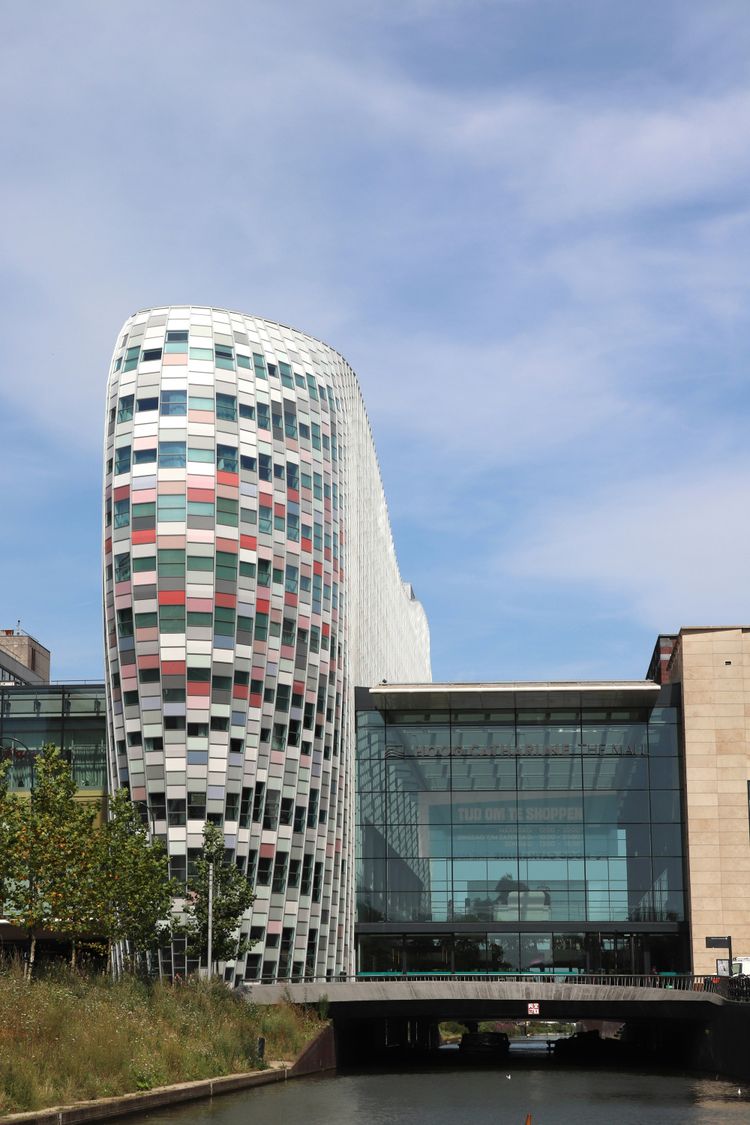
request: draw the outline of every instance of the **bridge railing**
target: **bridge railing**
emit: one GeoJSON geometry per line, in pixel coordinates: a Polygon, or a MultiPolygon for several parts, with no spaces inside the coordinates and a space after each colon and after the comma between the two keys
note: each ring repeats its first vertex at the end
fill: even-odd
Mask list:
{"type": "Polygon", "coordinates": [[[548,972],[495,972],[473,971],[460,972],[424,971],[401,972],[393,971],[321,976],[308,975],[287,977],[265,977],[246,981],[245,985],[262,984],[318,984],[384,982],[490,982],[503,983],[593,985],[626,988],[660,989],[712,993],[733,1001],[750,1002],[750,977],[743,976],[729,977],[665,972],[661,973],[631,974],[581,973],[564,970],[548,972]]]}

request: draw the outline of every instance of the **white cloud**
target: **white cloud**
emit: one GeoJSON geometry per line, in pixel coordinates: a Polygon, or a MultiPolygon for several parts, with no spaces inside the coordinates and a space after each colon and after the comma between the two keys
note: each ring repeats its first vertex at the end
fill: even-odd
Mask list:
{"type": "MultiPolygon", "coordinates": [[[[472,24],[458,0],[410,0],[409,5],[368,4],[364,15],[340,2],[219,4],[223,16],[207,22],[200,4],[128,2],[127,15],[94,1],[61,6],[43,2],[43,29],[37,8],[16,6],[0,51],[0,86],[16,110],[7,116],[1,184],[5,372],[0,393],[30,420],[34,447],[76,448],[97,475],[106,370],[116,329],[134,308],[173,300],[226,304],[296,324],[341,348],[359,373],[378,444],[387,451],[390,500],[402,519],[452,532],[458,519],[475,544],[474,577],[487,568],[485,541],[496,524],[525,545],[505,560],[520,580],[526,572],[603,592],[653,625],[684,606],[687,621],[727,590],[724,617],[743,592],[740,570],[710,591],[707,545],[690,542],[692,522],[704,513],[714,539],[742,555],[729,534],[729,499],[738,505],[748,474],[728,458],[745,441],[750,97],[747,73],[736,65],[715,81],[661,70],[624,84],[605,76],[553,88],[544,75],[469,67],[472,24]],[[453,19],[459,26],[463,81],[434,62],[422,23],[446,53],[453,19]],[[686,573],[671,585],[657,574],[658,597],[649,583],[666,558],[685,559],[686,573]],[[629,480],[646,465],[656,473],[638,487],[629,480]],[[521,525],[519,511],[532,508],[537,527],[521,525]],[[672,555],[663,535],[683,546],[672,555]],[[148,35],[127,30],[147,21],[148,35]]],[[[675,58],[692,59],[707,36],[718,58],[723,31],[742,9],[723,3],[715,25],[703,14],[674,7],[675,58]]],[[[511,595],[496,611],[504,620],[525,608],[511,595]]],[[[50,482],[37,476],[24,487],[41,494],[50,482]]],[[[440,551],[428,561],[440,587],[440,551]]],[[[470,11],[481,28],[483,0],[470,11]]]]}
{"type": "Polygon", "coordinates": [[[534,510],[520,535],[518,545],[505,551],[499,560],[499,570],[520,579],[547,583],[559,589],[589,589],[592,599],[608,601],[612,614],[667,632],[683,625],[738,623],[750,621],[750,528],[745,517],[750,489],[750,463],[745,459],[721,464],[706,472],[682,473],[655,472],[621,486],[534,510]]]}

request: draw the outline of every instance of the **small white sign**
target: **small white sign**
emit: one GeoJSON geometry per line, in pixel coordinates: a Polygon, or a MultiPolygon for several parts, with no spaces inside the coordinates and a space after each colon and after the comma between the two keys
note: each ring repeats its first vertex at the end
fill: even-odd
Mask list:
{"type": "Polygon", "coordinates": [[[527,1006],[527,1011],[529,1016],[536,1015],[540,1015],[540,1004],[537,1002],[529,1002],[527,1006]]]}

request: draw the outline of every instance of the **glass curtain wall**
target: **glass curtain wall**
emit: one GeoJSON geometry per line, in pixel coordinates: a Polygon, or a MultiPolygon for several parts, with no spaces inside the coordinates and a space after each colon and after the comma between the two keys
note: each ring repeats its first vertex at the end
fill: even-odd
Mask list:
{"type": "MultiPolygon", "coordinates": [[[[362,711],[358,714],[357,915],[359,924],[416,925],[486,924],[485,938],[454,935],[450,949],[437,937],[420,962],[530,968],[556,965],[587,967],[635,961],[629,924],[678,923],[685,920],[677,709],[661,707],[652,709],[517,711],[390,712],[362,711]],[[595,941],[589,935],[614,926],[623,931],[595,941]],[[577,935],[556,933],[555,925],[578,925],[577,935]]],[[[398,951],[372,944],[373,960],[408,957],[408,946],[398,945],[398,951]]]]}
{"type": "Polygon", "coordinates": [[[83,684],[28,687],[0,687],[0,754],[11,762],[9,777],[11,788],[28,789],[33,787],[34,756],[47,742],[56,745],[71,764],[76,784],[81,791],[105,792],[106,788],[106,706],[104,684],[83,684]]]}

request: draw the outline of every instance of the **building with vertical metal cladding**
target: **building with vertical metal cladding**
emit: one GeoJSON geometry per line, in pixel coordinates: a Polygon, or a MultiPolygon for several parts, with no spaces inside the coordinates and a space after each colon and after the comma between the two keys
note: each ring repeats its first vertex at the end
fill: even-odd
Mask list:
{"type": "MultiPolygon", "coordinates": [[[[352,968],[353,934],[354,684],[430,679],[429,635],[424,611],[399,574],[372,436],[355,374],[340,354],[319,341],[281,325],[230,311],[182,306],[139,311],[127,320],[117,339],[108,381],[104,487],[104,585],[110,786],[127,784],[158,835],[167,841],[173,875],[184,879],[198,855],[206,819],[223,827],[227,851],[250,878],[258,896],[242,930],[256,940],[247,962],[228,967],[227,978],[335,973],[352,968]]],[[[194,967],[175,950],[174,972],[194,967]]]]}

